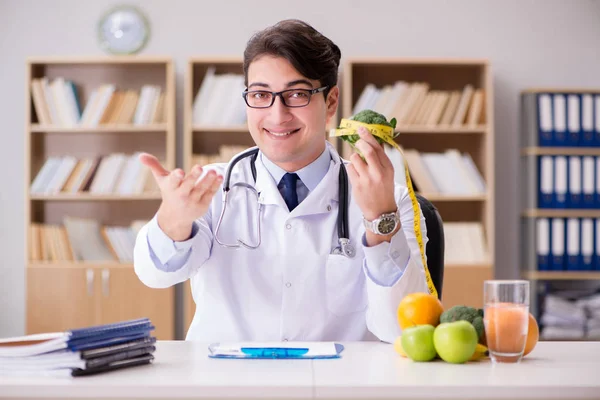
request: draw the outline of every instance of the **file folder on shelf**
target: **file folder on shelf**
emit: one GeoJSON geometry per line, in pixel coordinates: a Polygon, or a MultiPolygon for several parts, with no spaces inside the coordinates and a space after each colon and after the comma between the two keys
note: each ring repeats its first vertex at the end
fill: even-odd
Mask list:
{"type": "Polygon", "coordinates": [[[569,94],[567,97],[567,123],[568,133],[566,143],[567,146],[572,147],[576,147],[580,145],[581,137],[581,127],[580,98],[579,94],[569,94]]]}
{"type": "Polygon", "coordinates": [[[562,147],[567,146],[567,107],[566,102],[565,95],[560,93],[556,93],[553,97],[553,110],[554,136],[553,145],[555,146],[562,147]]]}
{"type": "Polygon", "coordinates": [[[592,94],[587,93],[581,95],[581,127],[580,146],[585,147],[590,147],[594,146],[594,123],[593,125],[594,117],[594,109],[593,102],[594,98],[592,94]]]}

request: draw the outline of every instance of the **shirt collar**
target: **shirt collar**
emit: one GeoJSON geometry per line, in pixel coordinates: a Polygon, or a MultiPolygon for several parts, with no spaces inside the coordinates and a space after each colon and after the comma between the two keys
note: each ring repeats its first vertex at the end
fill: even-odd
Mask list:
{"type": "MultiPolygon", "coordinates": [[[[298,175],[303,184],[307,187],[309,191],[313,191],[325,176],[330,168],[331,155],[329,150],[326,145],[324,150],[318,158],[313,162],[297,171],[293,171],[298,175]]],[[[278,184],[287,171],[284,170],[275,164],[270,160],[261,152],[260,154],[263,164],[274,180],[278,184]]]]}

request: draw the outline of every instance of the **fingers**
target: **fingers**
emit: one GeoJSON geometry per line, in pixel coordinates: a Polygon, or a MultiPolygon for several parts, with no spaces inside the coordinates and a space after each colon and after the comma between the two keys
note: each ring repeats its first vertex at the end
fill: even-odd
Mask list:
{"type": "Polygon", "coordinates": [[[380,159],[382,155],[385,156],[383,149],[377,141],[365,128],[361,127],[359,130],[359,134],[361,139],[354,144],[360,151],[366,159],[367,164],[377,167],[383,167],[383,164],[380,159]]]}
{"type": "Polygon", "coordinates": [[[346,164],[346,169],[350,183],[352,187],[356,187],[359,179],[359,175],[355,168],[353,164],[348,164],[347,166],[346,164]]]}
{"type": "Polygon", "coordinates": [[[189,194],[193,190],[197,180],[201,175],[203,170],[200,165],[194,165],[191,170],[181,183],[180,187],[181,193],[189,194]]]}
{"type": "Polygon", "coordinates": [[[169,171],[164,168],[156,157],[150,154],[146,153],[142,153],[138,158],[142,164],[148,167],[151,171],[154,176],[157,180],[162,177],[168,176],[170,174],[169,171]]]}
{"type": "Polygon", "coordinates": [[[183,170],[179,169],[179,168],[174,170],[170,173],[169,174],[166,179],[166,182],[163,183],[167,189],[173,190],[177,189],[180,185],[185,175],[183,171],[183,170]]]}
{"type": "Polygon", "coordinates": [[[209,170],[206,174],[194,187],[192,191],[192,195],[197,198],[201,200],[208,194],[211,199],[213,194],[217,191],[221,184],[223,180],[223,176],[218,176],[214,170],[209,170]]]}
{"type": "Polygon", "coordinates": [[[211,201],[214,196],[221,186],[222,180],[223,182],[223,177],[221,176],[217,176],[211,186],[206,190],[204,192],[201,196],[199,200],[202,206],[207,206],[211,201]]]}
{"type": "Polygon", "coordinates": [[[368,166],[358,153],[355,153],[350,156],[351,167],[352,166],[358,177],[365,175],[368,175],[368,166]]]}

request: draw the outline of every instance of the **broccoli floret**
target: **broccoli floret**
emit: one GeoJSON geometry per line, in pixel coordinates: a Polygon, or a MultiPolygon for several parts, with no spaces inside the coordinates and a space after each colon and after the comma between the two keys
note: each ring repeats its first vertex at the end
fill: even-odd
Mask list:
{"type": "Polygon", "coordinates": [[[483,309],[479,309],[467,306],[462,305],[458,305],[452,307],[441,314],[440,319],[440,323],[445,322],[452,322],[461,320],[465,320],[469,322],[473,325],[477,332],[479,338],[481,338],[484,333],[483,309]]]}
{"type": "MultiPolygon", "coordinates": [[[[367,124],[376,124],[383,125],[391,127],[395,129],[396,125],[396,120],[397,119],[393,118],[388,122],[385,116],[372,110],[367,109],[359,112],[353,116],[348,119],[361,122],[367,124]]],[[[348,135],[346,136],[342,136],[341,138],[352,144],[356,143],[360,138],[358,135],[348,135]]],[[[381,144],[385,142],[380,138],[376,136],[376,140],[381,144]]]]}

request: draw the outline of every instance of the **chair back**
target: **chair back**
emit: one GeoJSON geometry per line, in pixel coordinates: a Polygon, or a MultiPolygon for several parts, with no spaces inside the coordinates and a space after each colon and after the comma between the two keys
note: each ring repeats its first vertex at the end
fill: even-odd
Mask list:
{"type": "Polygon", "coordinates": [[[433,282],[438,294],[438,297],[441,301],[442,294],[444,271],[444,260],[445,242],[443,224],[442,219],[436,207],[431,202],[421,195],[416,193],[417,200],[420,206],[425,219],[428,242],[425,251],[427,259],[427,266],[433,282]]]}

